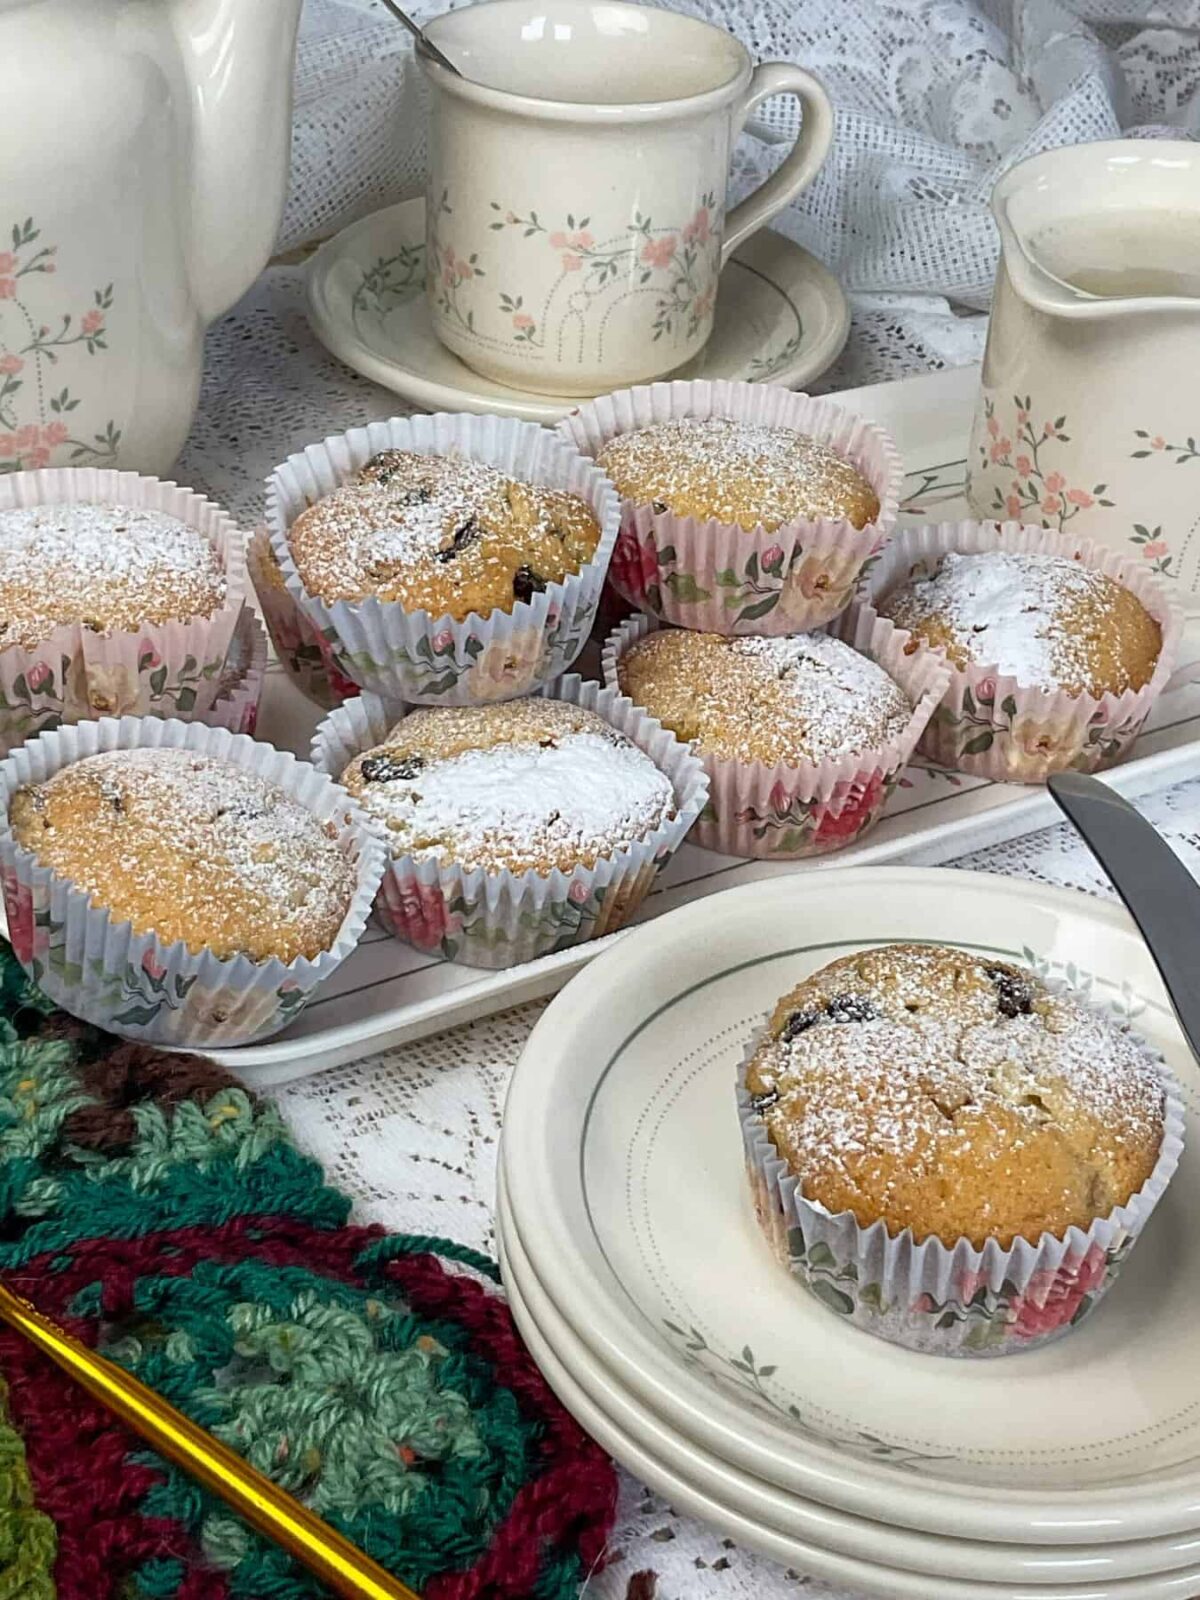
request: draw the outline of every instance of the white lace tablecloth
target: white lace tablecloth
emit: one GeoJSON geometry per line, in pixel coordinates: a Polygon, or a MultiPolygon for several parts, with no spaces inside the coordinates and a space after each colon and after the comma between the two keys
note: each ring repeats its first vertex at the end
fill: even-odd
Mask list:
{"type": "MultiPolygon", "coordinates": [[[[492,1206],[497,1139],[508,1078],[542,1006],[528,1005],[272,1092],[300,1144],[322,1161],[333,1182],[356,1198],[358,1217],[404,1231],[448,1236],[493,1253],[492,1206]]],[[[263,477],[284,455],[307,442],[397,409],[395,397],[353,374],[324,353],[304,321],[299,269],[276,266],[212,334],[201,413],[177,472],[179,478],[225,503],[246,524],[261,515],[263,477]]],[[[624,1600],[630,1575],[647,1570],[658,1574],[657,1600],[849,1600],[845,1594],[735,1547],[718,1532],[686,1517],[625,1475],[611,1567],[589,1580],[587,1600],[624,1600]]],[[[1112,895],[1091,858],[1064,825],[963,859],[961,865],[1112,895]]],[[[1160,794],[1142,807],[1200,874],[1200,785],[1200,779],[1160,794]]]]}
{"type": "MultiPolygon", "coordinates": [[[[826,381],[837,388],[975,359],[996,256],[985,200],[998,168],[1041,147],[1128,132],[1195,135],[1200,126],[1200,61],[1197,0],[1010,0],[673,0],[683,8],[731,26],[756,56],[798,59],[822,74],[838,108],[835,154],[808,194],[777,225],[828,261],[851,292],[856,320],[848,352],[826,381]]],[[[298,1140],[357,1201],[358,1216],[399,1230],[446,1235],[491,1252],[495,1153],[508,1078],[541,1008],[529,1005],[273,1092],[298,1140]]],[[[275,266],[211,336],[201,411],[176,475],[251,523],[261,513],[263,478],[288,452],[324,435],[397,410],[396,399],[328,358],[307,329],[297,268],[275,266]]],[[[308,0],[298,74],[292,190],[281,244],[289,247],[328,234],[354,217],[419,188],[424,159],[417,82],[407,38],[373,0],[308,0]]],[[[758,1559],[625,1477],[610,1567],[587,1583],[588,1600],[624,1600],[631,1575],[652,1570],[660,1600],[848,1600],[814,1579],[758,1559]]],[[[1083,847],[1061,826],[963,860],[962,864],[1110,894],[1083,847]]],[[[792,129],[790,104],[776,101],[738,146],[735,195],[773,168],[792,129]]],[[[1200,862],[1200,781],[1162,793],[1144,807],[1186,858],[1200,862]]],[[[444,9],[441,0],[415,0],[418,16],[444,9]]]]}

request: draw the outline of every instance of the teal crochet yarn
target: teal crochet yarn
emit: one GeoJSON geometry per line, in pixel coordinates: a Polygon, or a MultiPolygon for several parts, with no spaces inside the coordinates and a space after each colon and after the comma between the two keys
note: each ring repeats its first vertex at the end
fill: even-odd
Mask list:
{"type": "MultiPolygon", "coordinates": [[[[615,1506],[615,1472],[557,1403],[519,1341],[487,1260],[452,1244],[348,1225],[349,1202],[292,1143],[279,1117],[205,1060],[122,1043],[54,1012],[0,946],[0,1274],[48,1315],[128,1368],[327,1519],[429,1600],[568,1600],[602,1557],[615,1506]]],[[[0,1421],[0,1600],[316,1600],[323,1592],[312,1578],[174,1467],[152,1454],[11,1331],[0,1328],[0,1374],[8,1381],[11,1428],[0,1421]]]]}

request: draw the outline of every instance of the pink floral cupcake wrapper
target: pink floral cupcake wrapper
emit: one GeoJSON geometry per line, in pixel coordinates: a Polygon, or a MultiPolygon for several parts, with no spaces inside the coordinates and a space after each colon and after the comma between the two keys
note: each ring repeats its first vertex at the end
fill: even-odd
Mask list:
{"type": "MultiPolygon", "coordinates": [[[[967,521],[902,529],[864,582],[861,592],[864,610],[911,576],[932,573],[945,553],[1002,550],[1066,556],[1107,574],[1132,591],[1162,628],[1162,649],[1151,681],[1141,690],[1096,697],[1030,687],[986,664],[952,670],[947,694],[920,741],[919,752],[939,766],[1002,782],[1037,783],[1062,770],[1093,772],[1114,765],[1129,753],[1157,697],[1170,684],[1182,632],[1182,611],[1141,565],[1091,541],[1016,523],[984,523],[967,521]]],[[[922,648],[917,655],[941,654],[922,648]]]]}
{"type": "Polygon", "coordinates": [[[557,435],[533,424],[492,416],[438,414],[373,422],[293,455],[272,473],[267,483],[267,524],[272,546],[292,597],[329,648],[332,665],[346,678],[383,697],[417,704],[472,705],[517,698],[550,682],[573,665],[591,631],[617,534],[620,510],[614,489],[597,467],[557,435]],[[516,478],[574,492],[589,505],[602,530],[595,558],[562,583],[548,583],[545,591],[484,617],[472,613],[462,622],[371,598],[327,605],[305,591],[288,548],[287,529],[304,509],[345,482],[372,456],[390,447],[440,455],[459,455],[491,464],[516,478]]]}
{"type": "Polygon", "coordinates": [[[243,612],[230,647],[218,697],[209,712],[199,720],[211,727],[223,728],[233,733],[253,735],[256,729],[268,658],[267,634],[248,605],[243,612]]]}
{"type": "Polygon", "coordinates": [[[236,1046],[269,1037],[288,1025],[356,946],[367,921],[383,871],[384,847],[351,797],[308,763],[244,735],[174,719],[124,717],[99,719],[48,732],[24,744],[0,764],[0,876],[10,942],[21,965],[47,995],[69,1013],[126,1038],[192,1049],[236,1046]],[[134,934],[130,922],[115,923],[108,911],[17,843],[8,820],[11,797],[25,784],[43,781],[65,766],[98,752],[147,746],[188,749],[230,760],[276,784],[318,817],[335,822],[342,847],[357,867],[356,892],[332,947],[313,960],[255,962],[245,955],[223,960],[210,951],[193,953],[181,940],[166,944],[153,933],[134,934]]]}
{"type": "Polygon", "coordinates": [[[725,634],[779,635],[814,629],[829,621],[848,605],[865,565],[880,553],[896,520],[904,468],[897,449],[883,429],[825,400],[758,383],[700,380],[665,382],[619,391],[584,404],[557,424],[560,435],[593,459],[611,438],[646,426],[686,417],[724,416],[752,423],[792,428],[818,438],[853,463],[874,488],[881,507],[877,519],[860,530],[846,519],[793,520],[772,531],[677,516],[626,500],[621,503],[621,527],[608,577],[623,598],[660,620],[682,627],[725,634]]]}
{"type": "MultiPolygon", "coordinates": [[[[493,969],[508,968],[616,931],[628,922],[695,821],[707,799],[708,781],[700,762],[677,739],[618,692],[569,673],[547,689],[545,695],[593,710],[634,742],[670,778],[676,792],[675,818],[592,867],[547,873],[486,872],[406,855],[391,859],[375,909],[387,929],[404,942],[464,964],[493,969]]],[[[331,712],[316,729],[311,752],[314,767],[336,779],[358,754],[381,742],[403,711],[369,693],[331,712]]]]}
{"type": "Polygon", "coordinates": [[[341,673],[334,663],[330,644],[306,615],[288,589],[272,581],[270,570],[273,565],[269,532],[264,528],[258,528],[247,544],[247,567],[275,653],[288,675],[305,696],[327,710],[360,693],[360,687],[341,673]]]}
{"type": "MultiPolygon", "coordinates": [[[[742,762],[696,751],[710,779],[710,797],[692,834],[691,843],[731,856],[779,860],[798,859],[841,849],[859,840],[879,819],[949,681],[949,668],[931,653],[920,659],[904,655],[904,637],[888,622],[873,615],[860,617],[845,634],[848,643],[882,667],[904,690],[913,704],[913,713],[901,736],[880,748],[852,756],[796,765],[742,762]]],[[[652,618],[630,618],[610,634],[601,656],[604,682],[619,690],[618,664],[625,652],[657,627],[652,618]]]]}
{"type": "Polygon", "coordinates": [[[243,534],[217,505],[184,487],[129,472],[93,468],[50,469],[0,476],[0,511],[46,504],[105,501],[166,512],[205,534],[218,550],[226,574],[226,603],[211,616],[144,626],[135,632],[99,634],[81,625],[63,625],[33,648],[10,647],[0,650],[0,756],[39,732],[105,715],[146,714],[185,719],[206,717],[220,692],[227,657],[248,591],[243,534]]]}
{"type": "Polygon", "coordinates": [[[745,1085],[757,1039],[739,1065],[737,1099],[748,1176],[758,1219],[779,1261],[837,1316],[886,1341],[928,1354],[975,1358],[1015,1354],[1060,1338],[1082,1321],[1111,1286],[1177,1168],[1184,1143],[1184,1109],[1179,1087],[1158,1054],[1144,1047],[1163,1077],[1165,1093],[1164,1138],[1157,1161],[1145,1185],[1120,1207],[1083,1230],[1072,1226],[1061,1237],[1047,1233],[1035,1241],[1018,1238],[1008,1250],[992,1239],[981,1250],[962,1238],[951,1249],[934,1236],[917,1243],[909,1229],[892,1236],[883,1221],[862,1228],[851,1211],[835,1214],[800,1194],[800,1180],[780,1157],[745,1085]]]}

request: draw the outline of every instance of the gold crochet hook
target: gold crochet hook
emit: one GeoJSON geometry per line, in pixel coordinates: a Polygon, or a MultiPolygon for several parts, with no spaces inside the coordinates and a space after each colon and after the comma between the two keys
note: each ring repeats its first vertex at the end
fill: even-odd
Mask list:
{"type": "Polygon", "coordinates": [[[253,1528],[278,1545],[344,1600],[421,1600],[419,1596],[280,1487],[119,1366],[80,1343],[0,1283],[0,1319],[20,1333],[151,1446],[223,1500],[253,1528]]]}

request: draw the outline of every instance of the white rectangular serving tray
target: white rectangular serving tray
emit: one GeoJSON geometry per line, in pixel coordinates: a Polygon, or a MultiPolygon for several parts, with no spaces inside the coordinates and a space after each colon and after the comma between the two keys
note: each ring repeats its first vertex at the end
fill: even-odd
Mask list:
{"type": "MultiPolygon", "coordinates": [[[[355,953],[285,1033],[261,1044],[213,1052],[214,1058],[257,1088],[309,1074],[531,999],[551,994],[620,933],[501,972],[485,972],[418,953],[371,924],[355,953]]],[[[639,914],[643,919],[727,887],[780,873],[821,871],[843,864],[894,861],[935,864],[1053,823],[1060,815],[1044,789],[999,785],[916,765],[893,796],[886,815],[861,844],[811,862],[769,863],[737,860],[683,845],[639,914]]],[[[976,367],[846,391],[835,399],[890,428],[909,467],[903,510],[908,521],[949,521],[967,514],[962,499],[966,443],[979,377],[976,367]]],[[[1130,797],[1200,773],[1200,687],[1176,690],[1156,709],[1132,759],[1107,777],[1114,787],[1130,797]]],[[[258,726],[258,736],[306,757],[319,714],[272,662],[258,726]]],[[[1200,626],[1193,623],[1184,649],[1200,655],[1200,626]]]]}

